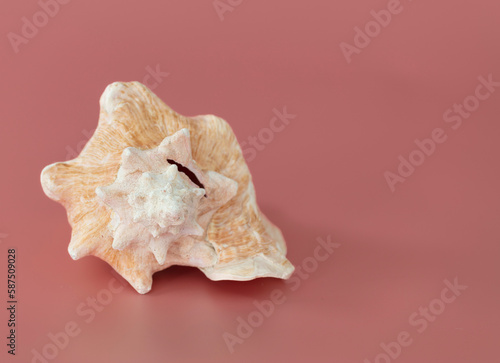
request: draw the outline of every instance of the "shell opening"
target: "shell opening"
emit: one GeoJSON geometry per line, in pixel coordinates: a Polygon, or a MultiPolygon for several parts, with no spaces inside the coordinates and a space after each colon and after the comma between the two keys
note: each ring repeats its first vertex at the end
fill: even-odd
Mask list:
{"type": "Polygon", "coordinates": [[[200,188],[204,189],[205,193],[204,197],[207,197],[206,192],[205,186],[201,183],[195,173],[193,172],[188,168],[179,163],[174,160],[170,159],[166,159],[169,164],[176,165],[178,169],[178,171],[183,173],[196,185],[200,188]]]}

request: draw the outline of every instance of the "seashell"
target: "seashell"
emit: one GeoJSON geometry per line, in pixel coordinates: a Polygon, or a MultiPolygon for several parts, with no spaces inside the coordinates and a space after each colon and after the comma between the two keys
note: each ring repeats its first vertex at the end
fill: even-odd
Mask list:
{"type": "Polygon", "coordinates": [[[227,122],[213,115],[190,117],[181,116],[167,106],[145,86],[137,82],[125,83],[113,83],[107,87],[100,99],[100,114],[98,126],[93,136],[76,159],[47,166],[41,174],[41,184],[46,195],[66,208],[69,222],[72,227],[72,235],[68,250],[74,260],[93,255],[107,262],[141,294],[151,291],[153,273],[175,265],[198,267],[210,280],[249,280],[261,277],[289,278],[295,269],[286,258],[286,245],[280,230],[268,220],[258,207],[251,176],[236,138],[227,122]]]}

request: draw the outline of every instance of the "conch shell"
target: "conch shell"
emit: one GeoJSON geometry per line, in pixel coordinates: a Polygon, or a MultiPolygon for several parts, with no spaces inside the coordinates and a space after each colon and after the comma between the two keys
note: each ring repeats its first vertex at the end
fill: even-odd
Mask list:
{"type": "Polygon", "coordinates": [[[190,117],[181,116],[167,106],[145,86],[137,82],[125,83],[113,83],[107,87],[100,100],[101,108],[98,127],[93,136],[76,159],[47,166],[41,174],[42,187],[47,196],[66,207],[69,222],[72,227],[72,235],[68,250],[71,257],[76,260],[85,256],[94,255],[107,262],[141,294],[149,292],[152,285],[152,274],[173,265],[197,266],[210,280],[249,280],[260,277],[289,278],[295,269],[286,258],[286,245],[280,230],[270,222],[258,208],[251,176],[235,136],[227,122],[213,115],[190,117]]]}

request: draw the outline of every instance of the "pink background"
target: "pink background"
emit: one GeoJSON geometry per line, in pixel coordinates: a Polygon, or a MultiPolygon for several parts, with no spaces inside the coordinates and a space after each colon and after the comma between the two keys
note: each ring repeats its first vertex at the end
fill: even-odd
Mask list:
{"type": "MultiPolygon", "coordinates": [[[[386,9],[388,1],[274,1],[258,0],[238,2],[220,19],[211,1],[168,0],[132,2],[101,0],[72,1],[60,7],[59,12],[15,53],[7,33],[22,34],[23,16],[31,20],[41,7],[33,1],[3,1],[0,7],[1,58],[0,161],[3,168],[1,183],[0,233],[7,234],[0,245],[0,301],[6,301],[6,249],[18,248],[18,355],[7,355],[4,337],[1,341],[0,361],[32,362],[33,350],[40,352],[52,343],[48,335],[61,332],[73,320],[81,330],[49,361],[60,362],[361,362],[387,362],[380,344],[394,342],[403,330],[409,333],[413,343],[402,348],[396,362],[499,362],[500,251],[499,134],[500,92],[498,87],[455,131],[442,113],[475,93],[479,76],[500,80],[500,6],[498,1],[401,1],[400,11],[348,64],[339,44],[354,44],[355,27],[363,28],[373,18],[369,11],[386,9]],[[297,267],[314,255],[318,237],[329,237],[341,246],[293,291],[282,280],[262,279],[246,282],[212,282],[196,269],[175,267],[155,275],[152,293],[142,296],[126,285],[90,323],[76,309],[90,297],[95,297],[114,278],[108,265],[93,257],[74,262],[67,253],[70,233],[64,209],[43,195],[38,176],[45,165],[67,159],[69,150],[79,150],[98,123],[98,99],[109,82],[141,80],[156,66],[170,74],[152,88],[168,105],[184,115],[215,114],[228,120],[241,143],[269,128],[273,107],[297,115],[250,163],[260,207],[283,231],[288,243],[290,259],[297,267]],[[443,129],[448,138],[392,193],[383,175],[387,170],[396,174],[400,155],[407,159],[416,146],[413,140],[429,138],[435,128],[443,129]],[[254,301],[266,300],[276,288],[287,298],[231,354],[222,334],[237,334],[238,320],[256,311],[254,301]],[[431,302],[438,307],[445,280],[468,286],[421,334],[408,319],[431,302]]],[[[0,309],[0,337],[8,336],[6,309],[0,309]]]]}

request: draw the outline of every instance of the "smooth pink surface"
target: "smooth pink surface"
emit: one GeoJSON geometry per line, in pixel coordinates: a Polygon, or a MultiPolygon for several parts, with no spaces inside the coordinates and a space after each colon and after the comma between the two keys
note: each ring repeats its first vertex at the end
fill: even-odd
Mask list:
{"type": "MultiPolygon", "coordinates": [[[[2,166],[0,228],[2,234],[0,269],[0,301],[6,301],[6,253],[11,246],[18,249],[18,355],[10,357],[2,337],[0,361],[32,362],[34,349],[39,352],[51,344],[49,334],[60,333],[71,320],[81,329],[50,362],[366,362],[385,362],[381,344],[395,341],[406,330],[412,343],[402,348],[396,362],[498,362],[500,330],[500,193],[499,138],[500,91],[497,87],[456,130],[442,118],[445,111],[474,94],[481,76],[500,80],[500,6],[498,1],[401,1],[401,11],[348,64],[339,44],[354,44],[355,27],[363,28],[372,19],[371,10],[387,9],[388,1],[244,1],[219,17],[211,1],[70,1],[16,53],[6,35],[22,33],[23,17],[31,18],[41,7],[33,1],[3,1],[0,7],[1,58],[0,161],[2,166]],[[290,260],[298,267],[313,260],[318,237],[329,237],[340,246],[307,277],[294,292],[283,280],[261,279],[249,282],[212,282],[196,269],[175,267],[155,275],[152,293],[142,296],[126,285],[92,321],[77,308],[96,295],[114,278],[108,265],[93,257],[74,262],[66,251],[71,236],[64,209],[44,196],[38,178],[43,166],[66,159],[86,141],[98,122],[98,99],[109,82],[143,80],[156,65],[169,74],[153,90],[169,105],[183,115],[216,114],[228,120],[241,143],[269,128],[275,107],[297,116],[249,162],[261,208],[283,231],[288,243],[290,260]],[[429,138],[435,128],[441,128],[448,138],[402,183],[397,183],[392,193],[383,175],[387,170],[396,174],[400,155],[407,159],[416,146],[413,140],[429,138]],[[269,299],[274,289],[283,292],[285,301],[230,353],[222,334],[237,334],[238,320],[256,311],[254,302],[269,299]],[[453,282],[468,286],[421,334],[409,319],[432,302],[436,311],[446,279],[453,282]]],[[[8,336],[6,309],[0,315],[0,337],[8,336]]]]}

